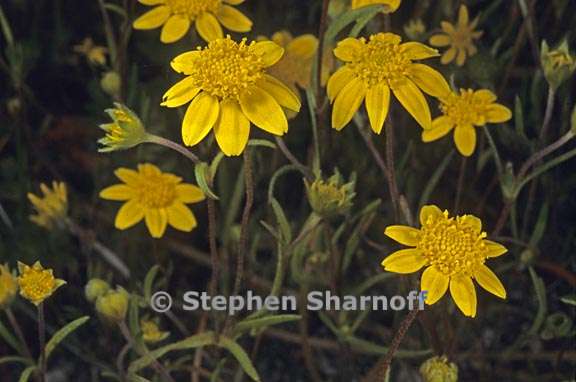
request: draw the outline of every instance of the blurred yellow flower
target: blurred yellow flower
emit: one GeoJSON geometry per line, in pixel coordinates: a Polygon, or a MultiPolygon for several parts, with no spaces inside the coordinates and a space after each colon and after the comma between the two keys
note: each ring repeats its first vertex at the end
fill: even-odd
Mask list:
{"type": "Polygon", "coordinates": [[[252,24],[251,20],[231,5],[240,5],[245,0],[137,0],[143,5],[157,6],[134,21],[133,25],[135,29],[144,30],[162,28],[160,39],[164,43],[172,43],[181,39],[189,30],[193,21],[198,34],[207,42],[224,37],[221,25],[234,32],[247,32],[251,30],[252,24]]]}
{"type": "Polygon", "coordinates": [[[116,286],[116,289],[112,289],[97,298],[95,306],[96,310],[101,318],[107,323],[112,324],[117,324],[124,321],[128,310],[130,300],[130,296],[124,288],[116,286]]]}
{"type": "Polygon", "coordinates": [[[474,152],[476,144],[476,132],[473,126],[483,126],[487,123],[501,123],[509,120],[512,116],[511,111],[506,107],[495,102],[497,98],[491,91],[484,89],[475,91],[471,89],[460,89],[460,93],[451,93],[445,97],[439,99],[441,103],[440,108],[443,114],[432,122],[432,128],[422,132],[422,140],[425,142],[430,142],[438,139],[446,135],[454,128],[454,140],[457,148],[460,153],[465,156],[470,156],[474,152]]]}
{"type": "Polygon", "coordinates": [[[106,132],[106,136],[97,141],[104,147],[99,148],[98,152],[108,152],[128,149],[138,145],[146,140],[147,134],[142,122],[136,114],[130,109],[124,105],[119,103],[115,103],[115,108],[104,110],[114,122],[106,124],[99,125],[106,132]]]}
{"type": "Polygon", "coordinates": [[[142,332],[143,340],[148,343],[155,343],[161,341],[165,339],[169,336],[169,332],[160,331],[158,324],[154,321],[149,319],[143,319],[140,321],[140,325],[142,332]]]}
{"type": "Polygon", "coordinates": [[[469,16],[467,6],[461,5],[459,11],[458,20],[456,26],[445,21],[441,22],[441,26],[444,33],[433,35],[429,41],[431,45],[438,47],[451,46],[442,56],[441,61],[444,65],[452,62],[456,57],[456,64],[461,67],[465,62],[467,55],[471,57],[477,53],[477,49],[473,41],[480,38],[483,32],[474,30],[479,22],[477,17],[469,24],[469,16]]]}
{"type": "Polygon", "coordinates": [[[412,40],[421,40],[426,32],[426,26],[420,18],[415,19],[411,19],[402,27],[407,37],[412,40]]]}
{"type": "Polygon", "coordinates": [[[440,357],[436,356],[425,361],[420,368],[420,373],[423,378],[424,382],[457,382],[458,378],[458,369],[455,363],[449,362],[446,356],[442,356],[440,357]]]}
{"type": "Polygon", "coordinates": [[[81,43],[73,47],[74,52],[85,56],[90,63],[104,66],[106,63],[106,56],[109,50],[105,47],[95,45],[92,39],[88,37],[84,39],[81,43]]]}
{"type": "Polygon", "coordinates": [[[396,11],[399,7],[401,3],[401,0],[352,0],[351,9],[355,9],[371,5],[381,4],[385,6],[384,13],[391,13],[396,11]]]}
{"type": "Polygon", "coordinates": [[[97,278],[94,278],[89,281],[85,287],[85,295],[88,301],[92,303],[96,301],[99,297],[107,293],[110,289],[110,285],[105,281],[97,278]]]}
{"type": "Polygon", "coordinates": [[[403,274],[417,272],[423,267],[427,267],[421,277],[421,290],[427,292],[425,303],[430,305],[437,302],[449,288],[453,299],[464,315],[471,317],[476,317],[477,301],[475,287],[472,280],[474,279],[487,291],[501,298],[506,298],[506,291],[497,276],[484,264],[486,259],[500,256],[508,251],[505,247],[497,243],[485,239],[487,235],[482,230],[482,221],[473,215],[463,215],[450,218],[447,210],[442,212],[436,205],[423,206],[420,212],[421,229],[398,225],[390,226],[385,229],[385,235],[402,244],[413,248],[403,249],[393,253],[383,260],[382,265],[386,271],[403,274]]]}
{"type": "Polygon", "coordinates": [[[17,280],[12,274],[9,269],[7,265],[0,265],[0,310],[7,308],[11,303],[16,295],[18,291],[18,285],[17,280]]]}
{"type": "Polygon", "coordinates": [[[301,104],[297,96],[283,83],[268,73],[268,68],[277,63],[284,54],[284,49],[271,41],[254,42],[247,44],[245,39],[238,43],[228,38],[213,40],[207,47],[184,53],[176,57],[171,64],[175,71],[185,74],[185,78],[169,89],[164,95],[162,106],[177,107],[190,102],[182,123],[182,132],[183,142],[190,147],[202,141],[213,127],[217,143],[223,152],[229,156],[241,154],[247,144],[251,123],[272,134],[281,136],[288,131],[288,123],[283,107],[298,112],[301,104]]]}
{"type": "Polygon", "coordinates": [[[451,91],[446,81],[440,73],[429,67],[412,61],[438,56],[438,51],[418,42],[409,42],[401,44],[401,37],[391,33],[379,33],[367,39],[347,38],[339,42],[334,51],[336,57],[346,63],[329,78],[327,90],[330,101],[334,103],[332,118],[332,127],[340,131],[349,122],[364,100],[372,129],[378,135],[381,131],[389,109],[391,91],[404,107],[425,130],[431,128],[431,116],[428,104],[422,92],[437,97],[444,96],[451,91]]]}
{"type": "Polygon", "coordinates": [[[152,237],[157,238],[162,237],[168,224],[180,231],[191,232],[197,225],[196,218],[186,204],[201,202],[205,197],[200,188],[190,184],[182,183],[182,178],[169,173],[163,173],[153,164],[138,164],[138,171],[125,168],[116,169],[115,174],[125,184],[119,184],[108,187],[100,192],[100,197],[109,200],[125,202],[118,212],[115,221],[115,227],[123,231],[144,219],[147,227],[152,237]]]}
{"type": "Polygon", "coordinates": [[[63,225],[67,216],[68,205],[66,184],[62,182],[52,182],[52,189],[43,183],[39,185],[44,196],[40,197],[28,192],[28,198],[33,205],[36,211],[36,215],[31,215],[29,219],[38,225],[48,229],[53,229],[54,227],[63,225]]]}
{"type": "Polygon", "coordinates": [[[54,277],[52,269],[44,269],[38,260],[31,267],[18,261],[19,276],[18,281],[20,291],[20,295],[37,306],[54,293],[58,288],[66,283],[65,281],[54,277]]]}

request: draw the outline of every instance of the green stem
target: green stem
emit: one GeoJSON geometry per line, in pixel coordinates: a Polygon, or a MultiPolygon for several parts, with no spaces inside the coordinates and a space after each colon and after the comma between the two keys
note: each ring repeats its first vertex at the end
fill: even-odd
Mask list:
{"type": "Polygon", "coordinates": [[[156,135],[148,134],[146,142],[151,143],[157,144],[171,149],[183,155],[192,161],[193,163],[198,164],[201,162],[199,158],[190,151],[183,146],[177,143],[165,138],[156,135]]]}
{"type": "Polygon", "coordinates": [[[12,31],[10,25],[1,5],[0,6],[0,25],[8,46],[13,46],[14,44],[14,40],[12,31]]]}
{"type": "Polygon", "coordinates": [[[22,330],[15,317],[10,307],[5,308],[5,312],[12,327],[23,347],[22,348],[24,353],[23,355],[30,359],[33,359],[30,349],[24,336],[22,330]]]}
{"type": "Polygon", "coordinates": [[[40,375],[40,382],[46,382],[46,367],[45,350],[46,334],[46,330],[44,310],[44,306],[43,302],[37,306],[38,312],[38,332],[40,351],[39,365],[40,375]]]}

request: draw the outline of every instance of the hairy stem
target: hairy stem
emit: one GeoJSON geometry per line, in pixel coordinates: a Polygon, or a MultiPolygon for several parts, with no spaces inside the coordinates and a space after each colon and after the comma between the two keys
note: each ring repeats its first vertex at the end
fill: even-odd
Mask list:
{"type": "Polygon", "coordinates": [[[186,157],[196,164],[200,163],[200,159],[194,154],[183,146],[177,143],[165,138],[155,135],[149,134],[146,141],[150,143],[154,143],[169,148],[178,152],[186,157]]]}
{"type": "Polygon", "coordinates": [[[44,310],[44,306],[43,302],[38,305],[38,334],[40,350],[39,366],[40,374],[40,382],[46,382],[46,365],[45,352],[46,332],[45,317],[44,310]]]}

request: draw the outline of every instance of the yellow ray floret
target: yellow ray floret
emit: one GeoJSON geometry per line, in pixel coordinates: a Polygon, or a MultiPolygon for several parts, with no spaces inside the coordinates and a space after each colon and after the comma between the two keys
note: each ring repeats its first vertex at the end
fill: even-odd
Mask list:
{"type": "Polygon", "coordinates": [[[451,93],[440,99],[441,103],[440,108],[443,115],[435,119],[432,123],[432,128],[422,132],[422,140],[425,142],[430,142],[438,139],[446,135],[454,128],[454,142],[459,152],[464,156],[470,156],[474,152],[476,144],[476,132],[473,126],[483,126],[487,123],[501,123],[509,120],[512,116],[511,111],[506,107],[495,102],[497,98],[491,91],[484,89],[475,91],[470,89],[460,89],[459,93],[451,93]]]}
{"type": "Polygon", "coordinates": [[[135,29],[146,30],[162,27],[160,39],[165,43],[173,43],[185,36],[193,23],[200,36],[207,42],[223,37],[222,26],[233,32],[249,32],[253,26],[251,20],[232,6],[241,4],[245,0],[139,0],[139,3],[156,7],[144,14],[134,21],[133,25],[135,29]]]}
{"type": "Polygon", "coordinates": [[[335,56],[346,63],[330,77],[327,88],[330,101],[334,103],[332,115],[332,127],[340,131],[349,122],[364,101],[372,129],[376,133],[380,133],[388,113],[391,95],[395,96],[402,105],[425,130],[431,128],[431,116],[429,107],[422,91],[435,97],[443,97],[451,91],[442,74],[427,66],[413,61],[439,56],[437,51],[423,44],[416,42],[401,43],[401,37],[391,33],[379,33],[366,38],[348,38],[339,42],[334,51],[335,56]]]}
{"type": "Polygon", "coordinates": [[[487,259],[499,256],[508,251],[504,246],[486,239],[486,233],[482,231],[482,224],[479,218],[472,215],[449,217],[448,211],[442,212],[436,205],[423,206],[420,212],[420,229],[399,225],[387,227],[384,234],[396,241],[411,248],[399,250],[384,259],[382,265],[386,271],[404,274],[416,272],[425,267],[421,280],[421,290],[427,292],[426,304],[434,304],[449,290],[454,301],[463,314],[470,317],[476,317],[477,301],[474,280],[487,291],[501,298],[506,298],[506,290],[496,275],[484,264],[487,259]]]}
{"type": "Polygon", "coordinates": [[[209,42],[208,47],[184,53],[176,57],[171,64],[173,69],[187,76],[164,94],[162,106],[175,107],[190,103],[182,121],[182,136],[184,144],[191,146],[199,144],[213,128],[218,145],[226,155],[238,155],[242,153],[248,141],[251,123],[272,134],[281,136],[288,131],[288,122],[283,108],[298,112],[301,104],[296,94],[280,81],[268,73],[268,68],[277,63],[283,56],[284,49],[272,41],[264,41],[247,43],[246,39],[236,43],[229,37],[209,42]]]}
{"type": "Polygon", "coordinates": [[[144,219],[147,227],[152,237],[157,238],[162,237],[168,225],[182,231],[191,232],[197,225],[196,218],[186,204],[201,202],[205,197],[201,190],[194,185],[183,183],[181,178],[170,173],[163,173],[154,165],[145,163],[138,165],[137,171],[125,168],[116,169],[115,174],[123,183],[108,187],[100,192],[100,197],[104,199],[125,202],[118,212],[115,221],[115,228],[122,230],[127,229],[144,219]]]}
{"type": "Polygon", "coordinates": [[[384,13],[391,13],[396,11],[399,7],[401,3],[401,0],[352,0],[351,7],[355,9],[367,6],[372,5],[380,4],[385,6],[384,13]]]}

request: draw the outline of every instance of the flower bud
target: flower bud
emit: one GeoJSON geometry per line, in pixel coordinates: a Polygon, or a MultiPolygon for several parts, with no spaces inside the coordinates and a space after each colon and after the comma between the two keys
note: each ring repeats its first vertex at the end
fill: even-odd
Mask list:
{"type": "Polygon", "coordinates": [[[101,152],[108,152],[120,150],[125,150],[136,146],[144,142],[147,138],[147,134],[142,122],[136,114],[126,106],[119,103],[115,103],[115,108],[105,110],[112,119],[113,123],[99,125],[106,132],[106,136],[98,141],[102,146],[99,150],[101,152]]]}
{"type": "Polygon", "coordinates": [[[326,181],[318,179],[311,183],[305,182],[309,202],[314,212],[325,218],[329,218],[341,214],[345,214],[349,210],[353,203],[355,184],[355,178],[343,185],[342,176],[337,172],[326,181]]]}
{"type": "Polygon", "coordinates": [[[159,342],[163,340],[168,337],[170,333],[161,331],[160,330],[157,322],[153,320],[147,319],[143,319],[140,321],[140,325],[142,332],[143,340],[147,343],[154,343],[159,342]]]}
{"type": "Polygon", "coordinates": [[[130,297],[127,291],[119,286],[114,290],[110,290],[96,299],[96,310],[102,319],[109,324],[117,324],[124,321],[127,313],[130,297]]]}
{"type": "Polygon", "coordinates": [[[552,89],[555,90],[572,75],[576,67],[576,60],[575,56],[571,55],[568,48],[568,42],[565,40],[556,48],[551,51],[546,41],[542,41],[541,54],[541,63],[545,77],[552,89]]]}
{"type": "Polygon", "coordinates": [[[118,73],[114,71],[107,71],[103,76],[100,81],[101,88],[104,92],[113,97],[117,97],[120,93],[121,87],[121,79],[118,73]]]}
{"type": "Polygon", "coordinates": [[[0,265],[0,310],[8,308],[14,299],[18,291],[18,285],[17,280],[11,272],[7,265],[0,265]]]}
{"type": "Polygon", "coordinates": [[[85,287],[85,295],[88,301],[93,303],[101,296],[105,294],[110,290],[110,286],[106,281],[99,279],[94,278],[89,281],[85,287]]]}
{"type": "Polygon", "coordinates": [[[458,379],[458,370],[457,366],[453,363],[449,362],[445,356],[440,357],[433,357],[429,359],[422,364],[420,368],[420,372],[423,378],[424,382],[456,382],[458,379]]]}

